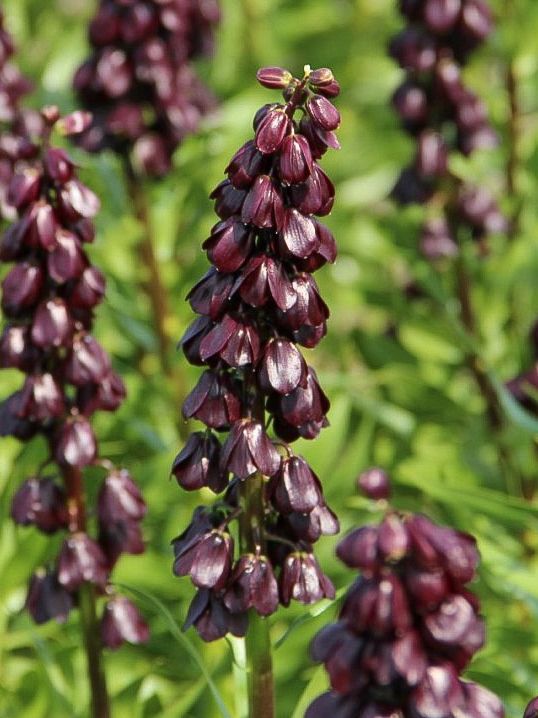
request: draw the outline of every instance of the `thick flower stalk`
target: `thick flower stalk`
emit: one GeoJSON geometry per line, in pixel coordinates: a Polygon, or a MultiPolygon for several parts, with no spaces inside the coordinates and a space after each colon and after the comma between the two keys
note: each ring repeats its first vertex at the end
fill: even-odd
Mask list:
{"type": "Polygon", "coordinates": [[[20,101],[31,90],[32,85],[19,71],[12,61],[15,48],[11,37],[4,27],[4,19],[2,10],[0,9],[0,142],[0,217],[7,219],[14,219],[15,215],[14,209],[6,201],[7,190],[17,161],[27,159],[33,155],[34,148],[28,137],[29,129],[36,120],[35,112],[20,109],[20,101]]]}
{"type": "Polygon", "coordinates": [[[108,147],[121,155],[132,155],[135,167],[151,176],[163,176],[169,172],[173,153],[185,136],[196,131],[202,116],[214,106],[214,99],[198,78],[191,62],[195,58],[210,54],[213,46],[213,29],[219,18],[218,0],[102,0],[90,25],[89,38],[93,52],[76,73],[74,84],[79,100],[94,116],[91,126],[83,133],[80,140],[85,149],[94,153],[108,147]]]}
{"type": "Polygon", "coordinates": [[[109,576],[121,554],[144,552],[140,523],[147,509],[139,491],[128,472],[99,457],[98,444],[91,425],[91,417],[97,410],[116,411],[125,396],[124,383],[112,368],[110,357],[92,334],[95,307],[105,298],[105,278],[86,255],[85,246],[94,240],[93,218],[99,210],[99,199],[78,179],[76,166],[65,150],[52,146],[50,138],[54,128],[71,135],[86,127],[88,117],[79,111],[60,120],[57,108],[49,107],[41,112],[41,136],[33,136],[34,155],[16,168],[6,197],[19,215],[0,240],[0,262],[14,263],[2,281],[2,310],[7,321],[0,339],[0,367],[20,370],[25,375],[22,387],[0,404],[0,436],[12,436],[26,442],[40,434],[48,451],[33,475],[27,478],[13,497],[11,513],[15,522],[51,534],[62,530],[66,535],[56,558],[32,575],[26,605],[37,624],[53,618],[64,622],[72,608],[79,606],[89,662],[95,716],[108,716],[106,689],[99,658],[101,644],[116,649],[123,641],[138,642],[146,640],[149,630],[131,601],[115,593],[109,576]],[[95,509],[86,506],[84,471],[89,467],[99,467],[105,472],[95,509]],[[100,627],[96,623],[96,596],[106,596],[100,627]],[[96,515],[97,537],[91,537],[89,515],[96,515]]]}
{"type": "MultiPolygon", "coordinates": [[[[462,680],[461,673],[484,643],[485,635],[484,623],[479,614],[479,602],[468,586],[475,576],[479,557],[474,537],[434,523],[423,515],[402,513],[388,506],[380,525],[367,525],[354,530],[340,542],[336,554],[349,568],[360,570],[360,575],[348,591],[337,622],[324,627],[314,639],[311,649],[314,660],[323,662],[330,678],[331,689],[313,702],[307,710],[305,718],[443,718],[502,718],[505,710],[496,696],[478,684],[462,680]]],[[[387,500],[390,490],[386,475],[377,468],[363,474],[361,487],[372,498],[387,500]]]]}
{"type": "Polygon", "coordinates": [[[464,239],[469,236],[482,245],[489,234],[506,229],[506,222],[489,190],[463,183],[449,171],[450,154],[459,153],[467,156],[478,150],[496,146],[497,137],[489,122],[485,104],[463,82],[462,69],[472,51],[488,37],[493,28],[493,16],[486,0],[400,0],[399,8],[409,25],[391,40],[389,52],[407,75],[392,97],[393,106],[401,119],[404,129],[416,140],[416,152],[412,164],[403,170],[393,190],[394,199],[403,204],[416,203],[429,205],[429,215],[422,229],[420,244],[422,253],[430,260],[456,256],[464,239]]]}
{"type": "Polygon", "coordinates": [[[184,418],[200,420],[207,428],[192,434],[173,465],[173,473],[182,488],[193,491],[206,487],[225,496],[211,508],[198,508],[188,529],[173,542],[175,554],[174,572],[180,576],[189,574],[198,590],[185,625],[194,625],[205,641],[220,638],[229,632],[240,637],[246,633],[249,610],[253,635],[257,633],[256,615],[266,617],[293,600],[308,604],[334,595],[333,585],[320,569],[311,546],[322,535],[338,532],[337,520],[324,501],[321,483],[305,460],[294,453],[289,444],[300,437],[313,440],[327,423],[328,400],[319,384],[314,369],[307,364],[298,347],[315,347],[325,334],[329,310],[321,297],[312,273],[337,255],[333,235],[316,217],[329,214],[334,200],[334,187],[317,162],[329,147],[339,147],[334,131],[339,125],[340,115],[328,98],[338,95],[339,87],[329,69],[311,70],[307,67],[301,80],[280,68],[263,68],[257,76],[263,86],[283,90],[284,102],[264,105],[254,118],[255,137],[240,148],[227,167],[227,176],[212,193],[219,220],[203,245],[212,266],[187,297],[198,316],[180,342],[190,363],[206,367],[198,383],[182,405],[184,418]],[[231,528],[237,520],[239,541],[231,528]]]}

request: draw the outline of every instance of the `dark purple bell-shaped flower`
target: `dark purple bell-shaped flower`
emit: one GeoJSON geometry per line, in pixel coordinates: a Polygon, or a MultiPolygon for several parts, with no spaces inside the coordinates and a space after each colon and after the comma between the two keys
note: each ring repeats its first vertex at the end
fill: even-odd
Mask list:
{"type": "Polygon", "coordinates": [[[223,531],[213,530],[206,534],[195,536],[192,541],[185,545],[180,542],[173,542],[175,555],[174,572],[177,576],[190,575],[193,582],[198,588],[210,588],[217,591],[225,587],[230,572],[233,558],[234,542],[230,534],[223,531]]]}
{"type": "Polygon", "coordinates": [[[334,598],[335,594],[334,586],[330,580],[321,570],[313,554],[297,553],[292,553],[285,560],[280,577],[280,595],[283,605],[288,606],[292,599],[305,604],[315,603],[323,598],[334,598]]]}
{"type": "Polygon", "coordinates": [[[234,614],[242,613],[251,608],[255,609],[259,615],[268,616],[276,611],[279,603],[278,586],[271,564],[265,556],[250,555],[240,556],[227,583],[227,587],[223,600],[225,605],[234,614]]]}
{"type": "Polygon", "coordinates": [[[149,627],[140,614],[139,610],[133,603],[123,596],[115,596],[107,602],[101,621],[101,638],[104,645],[109,648],[114,650],[120,647],[125,642],[136,644],[145,643],[149,638],[149,627]]]}
{"type": "Polygon", "coordinates": [[[66,621],[69,613],[74,604],[73,597],[69,591],[59,583],[57,573],[38,570],[31,578],[26,603],[26,607],[36,624],[42,624],[54,618],[57,622],[62,623],[66,621]]]}
{"type": "Polygon", "coordinates": [[[108,571],[105,558],[98,544],[85,533],[78,533],[70,536],[63,544],[58,559],[58,580],[68,591],[73,591],[80,587],[84,582],[89,582],[99,586],[104,586],[108,578],[108,571]]]}
{"type": "Polygon", "coordinates": [[[76,417],[67,421],[58,428],[54,441],[54,452],[55,458],[59,464],[69,466],[80,468],[91,464],[95,458],[97,453],[97,446],[96,439],[90,424],[84,417],[76,417]]]}
{"type": "Polygon", "coordinates": [[[226,487],[228,483],[228,472],[220,470],[220,442],[212,433],[194,432],[189,438],[185,446],[175,459],[172,469],[172,473],[182,488],[189,490],[198,490],[205,486],[209,487],[216,493],[221,493],[226,487]]]}
{"type": "Polygon", "coordinates": [[[44,478],[40,479],[33,477],[25,480],[13,497],[11,508],[11,517],[17,523],[23,525],[34,525],[45,533],[53,533],[62,528],[66,528],[68,519],[65,491],[52,478],[44,478]]]}
{"type": "Polygon", "coordinates": [[[222,638],[228,633],[238,637],[243,637],[246,633],[248,626],[248,613],[232,614],[225,606],[221,596],[214,593],[208,589],[200,589],[191,603],[183,629],[185,630],[194,625],[203,640],[210,642],[222,638]]]}
{"type": "Polygon", "coordinates": [[[232,472],[242,479],[246,479],[258,471],[265,476],[269,477],[275,474],[279,469],[281,458],[273,443],[269,439],[261,423],[251,420],[245,419],[233,425],[228,438],[222,448],[220,463],[222,469],[232,472]]]}
{"type": "Polygon", "coordinates": [[[147,508],[140,491],[128,472],[124,470],[115,470],[106,477],[101,487],[98,498],[98,512],[99,520],[104,524],[130,520],[139,522],[145,516],[147,508]]]}
{"type": "Polygon", "coordinates": [[[391,493],[390,480],[387,473],[381,468],[373,467],[361,473],[357,480],[359,488],[367,497],[375,500],[388,499],[391,493]]]}

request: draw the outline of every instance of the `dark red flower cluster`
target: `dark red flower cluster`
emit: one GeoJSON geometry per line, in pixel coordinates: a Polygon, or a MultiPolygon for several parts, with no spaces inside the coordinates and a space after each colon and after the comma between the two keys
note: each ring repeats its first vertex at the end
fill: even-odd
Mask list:
{"type": "MultiPolygon", "coordinates": [[[[42,138],[34,144],[34,159],[15,171],[6,196],[19,216],[0,239],[0,261],[14,263],[2,282],[2,307],[7,323],[0,338],[0,367],[20,370],[25,376],[24,385],[0,404],[0,435],[28,441],[38,434],[44,438],[50,452],[35,476],[29,477],[14,495],[11,513],[17,524],[31,525],[48,534],[61,530],[69,531],[53,568],[37,572],[32,578],[26,606],[38,624],[52,618],[63,620],[76,601],[77,591],[85,581],[105,591],[111,571],[121,553],[142,553],[144,548],[139,524],[147,509],[137,487],[126,471],[113,468],[109,461],[98,460],[98,445],[89,419],[96,410],[114,411],[126,395],[122,379],[113,371],[109,356],[92,335],[94,308],[104,299],[105,278],[90,262],[83,247],[94,240],[93,218],[100,209],[96,195],[78,179],[75,164],[65,150],[51,146],[50,136],[55,127],[68,136],[86,128],[89,117],[79,111],[60,120],[57,108],[49,107],[41,112],[42,138]],[[87,535],[82,470],[91,465],[102,465],[108,473],[101,487],[97,506],[98,541],[87,535]],[[44,469],[54,463],[63,480],[59,483],[55,475],[43,475],[44,469]]],[[[120,633],[125,640],[144,640],[147,628],[128,599],[113,597],[108,603],[102,625],[105,645],[118,646],[120,633]]]]}
{"type": "Polygon", "coordinates": [[[0,142],[0,217],[12,220],[15,216],[15,211],[9,204],[6,197],[9,184],[17,161],[33,157],[35,153],[35,147],[28,138],[28,131],[35,114],[27,111],[21,111],[19,104],[21,100],[31,89],[31,83],[25,78],[11,61],[15,48],[11,37],[4,27],[4,16],[0,8],[0,125],[1,129],[0,142]]]}
{"type": "Polygon", "coordinates": [[[469,535],[436,524],[421,514],[405,514],[389,509],[379,525],[367,525],[353,531],[340,542],[336,553],[347,566],[361,571],[361,575],[348,591],[337,622],[324,627],[314,639],[311,649],[314,660],[325,663],[332,689],[316,699],[308,709],[305,718],[356,718],[502,718],[504,711],[499,698],[479,685],[461,680],[460,674],[485,641],[484,624],[479,615],[479,601],[466,585],[474,578],[479,558],[475,540],[469,535]]]}
{"type": "Polygon", "coordinates": [[[423,227],[421,234],[421,251],[429,260],[455,256],[458,252],[458,235],[461,226],[478,241],[485,239],[488,234],[506,230],[506,222],[490,192],[486,188],[466,185],[450,174],[448,163],[451,151],[469,155],[476,150],[490,148],[496,145],[497,137],[489,121],[486,107],[479,97],[466,87],[462,79],[462,68],[471,52],[487,38],[493,29],[492,13],[486,0],[400,0],[400,11],[410,24],[391,40],[389,52],[406,73],[406,78],[393,94],[392,103],[406,131],[416,139],[416,153],[413,163],[402,171],[392,193],[395,200],[403,204],[430,202],[437,193],[441,196],[444,213],[429,219],[423,227]],[[452,184],[454,191],[447,193],[447,184],[452,184]]]}
{"type": "Polygon", "coordinates": [[[327,423],[328,400],[319,384],[314,369],[308,366],[297,346],[314,347],[325,334],[329,313],[311,273],[336,258],[335,238],[316,217],[327,215],[333,206],[334,187],[317,162],[329,147],[339,147],[335,134],[341,118],[330,99],[340,91],[330,69],[306,70],[300,81],[281,68],[263,68],[257,78],[264,87],[282,89],[285,102],[263,105],[254,118],[255,138],[239,149],[227,167],[227,176],[212,193],[219,219],[203,246],[213,266],[188,295],[192,307],[199,315],[180,342],[190,363],[207,367],[183,406],[183,417],[199,419],[208,430],[194,433],[174,462],[173,473],[183,489],[192,490],[208,487],[216,493],[226,491],[225,498],[212,509],[198,509],[189,528],[174,541],[176,575],[189,574],[199,591],[190,609],[187,625],[193,624],[207,641],[223,636],[228,630],[240,636],[246,628],[246,612],[253,607],[261,616],[273,613],[280,602],[287,606],[292,599],[308,604],[335,593],[332,584],[319,568],[311,546],[321,535],[338,532],[338,520],[326,505],[320,481],[304,459],[294,454],[288,444],[301,437],[313,440],[327,423]],[[228,525],[245,511],[244,488],[261,479],[263,487],[263,526],[258,526],[257,551],[234,560],[234,542],[228,525]],[[266,411],[277,439],[271,439],[267,432],[266,411]],[[214,432],[227,433],[223,445],[214,432]]]}
{"type": "Polygon", "coordinates": [[[163,176],[170,170],[172,154],[185,137],[196,130],[202,116],[215,106],[214,98],[197,77],[191,61],[197,57],[210,54],[213,43],[213,29],[219,18],[218,0],[101,0],[98,10],[90,25],[89,39],[94,52],[77,71],[73,82],[79,101],[94,114],[94,122],[79,140],[86,150],[96,152],[108,147],[123,155],[132,152],[135,165],[150,176],[163,176]]]}

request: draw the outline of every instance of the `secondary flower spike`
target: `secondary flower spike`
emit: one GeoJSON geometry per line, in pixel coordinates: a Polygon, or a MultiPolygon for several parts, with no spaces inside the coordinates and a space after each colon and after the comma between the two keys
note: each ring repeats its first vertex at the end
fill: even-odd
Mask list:
{"type": "Polygon", "coordinates": [[[348,591],[337,621],[324,627],[313,640],[311,651],[314,661],[324,662],[330,681],[331,689],[316,699],[307,710],[304,718],[356,718],[504,718],[504,709],[498,697],[478,684],[462,680],[460,675],[485,641],[485,627],[479,612],[479,601],[467,585],[474,579],[479,557],[474,537],[436,524],[423,515],[401,513],[389,507],[380,524],[363,526],[354,530],[341,541],[336,554],[350,568],[360,571],[360,575],[348,591]]]}
{"type": "Polygon", "coordinates": [[[254,137],[238,150],[226,168],[226,177],[211,194],[219,220],[203,245],[212,266],[187,296],[198,317],[186,331],[181,344],[189,363],[206,368],[182,407],[184,417],[204,422],[206,430],[193,433],[173,464],[172,473],[185,491],[206,487],[223,496],[213,507],[198,507],[188,528],[174,540],[174,572],[179,576],[189,575],[198,590],[185,625],[194,625],[205,640],[214,640],[229,632],[244,636],[249,609],[264,617],[294,600],[307,604],[334,595],[334,588],[313,557],[313,544],[321,535],[337,533],[338,521],[325,502],[321,482],[303,458],[294,454],[290,444],[300,437],[313,440],[327,423],[328,402],[313,368],[307,365],[299,347],[315,347],[325,334],[329,310],[320,295],[313,273],[336,256],[335,239],[318,218],[331,212],[335,188],[318,163],[328,148],[339,148],[335,132],[341,119],[332,101],[340,89],[330,70],[306,68],[303,78],[296,78],[284,68],[270,67],[259,70],[257,79],[265,88],[282,90],[284,101],[264,105],[254,116],[254,137]],[[240,541],[233,542],[229,524],[238,520],[240,541]]]}
{"type": "Polygon", "coordinates": [[[170,170],[172,154],[187,135],[196,131],[202,116],[215,107],[215,100],[198,78],[192,63],[194,59],[211,54],[213,46],[213,31],[221,16],[217,0],[101,0],[88,32],[93,54],[79,67],[74,79],[74,87],[82,104],[95,115],[91,125],[83,134],[79,142],[89,151],[95,152],[108,148],[122,155],[131,154],[138,169],[151,176],[163,176],[170,170]]]}
{"type": "Polygon", "coordinates": [[[389,53],[407,75],[393,95],[392,104],[405,129],[416,141],[415,157],[411,165],[403,170],[393,190],[393,199],[402,204],[418,203],[432,206],[430,214],[422,229],[420,245],[423,255],[430,260],[453,257],[459,253],[460,234],[470,234],[477,242],[483,242],[489,234],[506,230],[506,222],[494,198],[486,188],[469,185],[451,174],[449,167],[450,155],[458,153],[468,156],[476,151],[497,146],[497,136],[489,121],[487,109],[482,100],[464,84],[462,70],[473,50],[486,40],[493,29],[493,14],[486,0],[401,0],[398,7],[409,25],[391,40],[389,53]]]}
{"type": "MultiPolygon", "coordinates": [[[[93,219],[99,208],[99,198],[77,178],[77,166],[66,151],[51,144],[54,131],[67,135],[85,129],[91,119],[81,111],[61,119],[56,107],[45,107],[32,137],[32,152],[17,164],[6,194],[18,217],[0,238],[0,262],[14,263],[2,282],[2,308],[6,321],[0,339],[0,368],[18,369],[24,376],[21,388],[0,403],[0,435],[27,441],[40,434],[47,448],[45,459],[17,490],[12,500],[11,516],[17,524],[34,527],[47,534],[67,532],[56,559],[32,576],[26,606],[38,624],[50,619],[65,620],[71,608],[77,605],[80,588],[88,582],[109,597],[115,592],[109,582],[111,572],[121,553],[143,553],[140,523],[147,510],[139,490],[128,472],[99,457],[98,443],[91,424],[91,417],[97,410],[116,411],[126,394],[121,378],[113,371],[110,357],[92,334],[95,308],[105,297],[105,279],[86,254],[86,246],[94,240],[93,219]],[[83,472],[87,466],[101,467],[107,473],[99,491],[96,515],[99,536],[89,537],[83,472]]],[[[148,630],[133,604],[114,596],[104,616],[103,641],[114,649],[124,640],[144,640],[148,630]]]]}

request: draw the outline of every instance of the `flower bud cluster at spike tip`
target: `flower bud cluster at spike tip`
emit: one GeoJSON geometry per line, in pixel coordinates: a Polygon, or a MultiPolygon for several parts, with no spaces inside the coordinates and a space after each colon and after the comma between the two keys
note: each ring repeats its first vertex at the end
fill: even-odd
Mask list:
{"type": "Polygon", "coordinates": [[[328,148],[338,148],[339,113],[331,100],[340,90],[330,69],[306,70],[302,79],[279,67],[265,67],[256,76],[264,87],[281,90],[285,101],[263,105],[254,118],[255,136],[238,150],[226,169],[226,177],[211,194],[219,220],[203,245],[212,267],[187,296],[198,316],[180,341],[189,363],[206,368],[182,407],[184,418],[201,420],[207,430],[193,433],[173,464],[172,472],[183,490],[197,490],[205,487],[225,496],[211,508],[198,507],[188,528],[173,541],[176,576],[189,575],[198,590],[185,625],[194,625],[204,640],[214,640],[227,634],[245,635],[248,609],[265,616],[293,600],[308,604],[334,595],[334,588],[314,558],[313,545],[322,535],[336,534],[339,528],[337,519],[325,503],[321,483],[306,461],[288,445],[300,437],[313,440],[327,423],[329,404],[312,367],[308,366],[298,346],[313,347],[324,337],[329,313],[312,273],[337,256],[334,237],[318,218],[331,212],[335,188],[318,163],[328,148]],[[247,482],[255,482],[263,496],[256,544],[237,553],[229,525],[245,512],[247,482]]]}
{"type": "Polygon", "coordinates": [[[38,114],[29,110],[20,109],[20,100],[32,90],[32,85],[19,71],[11,61],[15,50],[13,40],[5,28],[3,14],[0,8],[0,94],[2,99],[0,110],[0,217],[7,219],[12,219],[16,216],[14,210],[7,201],[7,191],[16,163],[34,157],[37,149],[31,138],[35,129],[36,119],[38,129],[41,124],[38,114]]]}
{"type": "Polygon", "coordinates": [[[218,0],[102,0],[89,28],[89,39],[94,52],[79,68],[74,79],[74,87],[80,102],[95,115],[92,125],[81,137],[80,142],[87,151],[96,152],[108,148],[123,155],[132,153],[133,161],[139,171],[150,176],[164,176],[169,172],[174,151],[187,135],[196,131],[202,117],[216,106],[215,99],[198,78],[192,62],[197,57],[210,55],[213,47],[213,29],[220,19],[218,0]]]}
{"type": "MultiPolygon", "coordinates": [[[[18,217],[0,239],[0,262],[14,263],[2,282],[2,307],[6,322],[0,337],[0,368],[17,369],[25,375],[21,388],[0,403],[0,435],[27,441],[39,433],[44,438],[49,453],[42,467],[47,467],[47,477],[38,473],[27,478],[12,497],[11,516],[18,525],[32,526],[49,535],[60,530],[68,532],[56,561],[45,571],[40,570],[32,577],[26,607],[38,624],[52,618],[64,621],[71,607],[77,604],[77,590],[86,581],[109,593],[108,579],[120,554],[144,552],[140,523],[146,511],[144,501],[128,472],[98,458],[98,445],[90,420],[96,410],[115,411],[126,395],[122,380],[113,370],[109,356],[92,334],[95,308],[105,296],[105,277],[91,264],[84,247],[94,239],[93,219],[99,208],[99,199],[77,178],[77,168],[67,152],[50,144],[53,131],[68,135],[85,130],[91,118],[78,111],[61,119],[56,107],[48,107],[41,111],[42,138],[35,137],[35,155],[16,168],[6,193],[18,217]],[[108,471],[98,494],[97,520],[98,535],[95,539],[86,534],[82,470],[89,465],[100,465],[108,471]]],[[[107,612],[103,630],[105,645],[118,646],[119,635],[144,638],[146,629],[135,608],[120,602],[107,612]]]]}
{"type": "Polygon", "coordinates": [[[403,514],[388,508],[380,524],[363,526],[349,533],[338,545],[337,555],[347,566],[362,572],[346,594],[337,622],[324,627],[313,640],[311,650],[313,660],[324,663],[329,676],[331,689],[316,699],[307,710],[304,718],[351,718],[356,716],[374,718],[503,718],[505,709],[494,694],[477,684],[461,680],[460,675],[485,641],[484,623],[479,615],[479,601],[466,585],[474,579],[479,557],[475,540],[469,535],[434,523],[421,514],[403,514]]]}
{"type": "Polygon", "coordinates": [[[497,145],[497,136],[489,121],[487,109],[481,99],[463,83],[462,68],[471,52],[487,38],[493,29],[492,12],[486,0],[400,0],[400,11],[409,24],[391,40],[389,53],[407,75],[393,94],[392,104],[405,129],[417,141],[414,162],[402,171],[392,192],[393,199],[402,204],[428,204],[437,192],[442,193],[451,182],[455,191],[442,202],[431,202],[432,209],[444,203],[442,215],[437,208],[422,227],[420,249],[425,258],[432,261],[454,257],[459,252],[458,229],[465,226],[477,242],[483,243],[489,234],[506,231],[507,223],[491,193],[486,188],[467,185],[451,175],[448,168],[450,153],[458,152],[468,156],[477,150],[489,149],[497,145]]]}

